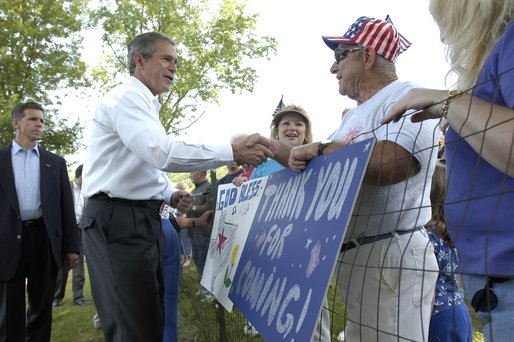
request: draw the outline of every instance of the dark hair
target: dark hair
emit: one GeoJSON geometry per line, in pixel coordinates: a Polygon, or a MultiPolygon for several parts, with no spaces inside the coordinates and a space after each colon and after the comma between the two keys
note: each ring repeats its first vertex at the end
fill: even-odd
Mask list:
{"type": "Polygon", "coordinates": [[[444,211],[444,202],[446,194],[446,165],[438,161],[436,165],[432,179],[432,183],[430,196],[432,209],[432,217],[428,225],[433,225],[435,233],[449,244],[451,248],[455,247],[454,243],[450,237],[447,227],[446,219],[444,211]]]}
{"type": "Polygon", "coordinates": [[[134,55],[139,52],[143,58],[146,59],[151,58],[155,50],[155,42],[159,40],[163,40],[175,45],[175,44],[170,38],[163,34],[158,32],[147,32],[137,36],[129,43],[127,51],[127,65],[130,75],[134,74],[136,65],[134,59],[134,55]]]}
{"type": "Polygon", "coordinates": [[[81,177],[82,176],[83,164],[82,164],[78,166],[75,171],[75,179],[77,179],[81,177]]]}
{"type": "Polygon", "coordinates": [[[28,102],[16,104],[12,110],[11,116],[12,120],[16,119],[20,119],[24,116],[24,111],[28,109],[32,109],[41,110],[44,115],[44,110],[41,104],[38,103],[33,101],[28,101],[28,102]]]}

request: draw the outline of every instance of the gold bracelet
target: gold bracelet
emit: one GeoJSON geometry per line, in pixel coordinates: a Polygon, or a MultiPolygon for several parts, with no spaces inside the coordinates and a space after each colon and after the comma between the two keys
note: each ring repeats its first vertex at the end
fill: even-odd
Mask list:
{"type": "Polygon", "coordinates": [[[448,96],[444,102],[442,108],[441,113],[441,117],[445,119],[447,119],[448,112],[450,103],[452,99],[460,97],[463,93],[462,91],[458,90],[451,90],[448,92],[448,96]]]}

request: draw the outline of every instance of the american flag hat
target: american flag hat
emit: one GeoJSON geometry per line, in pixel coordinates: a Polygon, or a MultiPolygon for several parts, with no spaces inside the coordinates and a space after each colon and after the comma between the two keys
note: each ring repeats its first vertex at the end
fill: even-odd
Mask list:
{"type": "Polygon", "coordinates": [[[324,41],[333,51],[340,44],[354,44],[374,48],[376,53],[390,61],[395,62],[398,55],[406,50],[412,44],[399,33],[394,26],[389,16],[384,20],[362,16],[354,22],[343,36],[322,36],[324,41]]]}

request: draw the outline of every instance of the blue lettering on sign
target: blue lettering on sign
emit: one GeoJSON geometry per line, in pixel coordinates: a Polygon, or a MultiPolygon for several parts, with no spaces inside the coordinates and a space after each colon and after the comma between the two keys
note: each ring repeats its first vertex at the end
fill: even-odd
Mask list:
{"type": "Polygon", "coordinates": [[[253,182],[243,183],[241,187],[241,195],[239,199],[239,203],[246,201],[251,199],[257,195],[261,185],[261,180],[257,180],[253,182]]]}
{"type": "Polygon", "coordinates": [[[222,190],[220,192],[219,199],[218,203],[217,210],[221,211],[231,205],[235,203],[237,196],[237,188],[228,188],[230,189],[222,190]]]}

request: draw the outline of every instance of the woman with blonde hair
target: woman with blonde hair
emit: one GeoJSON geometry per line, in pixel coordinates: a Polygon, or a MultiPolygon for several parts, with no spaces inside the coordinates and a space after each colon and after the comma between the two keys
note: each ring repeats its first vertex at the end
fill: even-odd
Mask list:
{"type": "Polygon", "coordinates": [[[459,268],[465,292],[482,323],[485,341],[506,341],[512,339],[511,327],[514,321],[514,237],[512,226],[514,219],[514,0],[431,0],[429,8],[440,29],[441,40],[447,45],[447,53],[452,69],[458,76],[457,91],[413,89],[391,109],[381,122],[386,123],[398,118],[410,109],[416,110],[410,120],[417,121],[442,118],[448,122],[449,126],[445,136],[445,157],[447,165],[447,193],[445,203],[445,211],[450,234],[459,252],[459,268]]]}
{"type": "MultiPolygon", "coordinates": [[[[302,107],[295,105],[288,105],[278,112],[272,119],[270,138],[276,140],[283,142],[290,147],[293,147],[311,143],[312,141],[312,131],[310,119],[305,111],[302,107]]],[[[254,169],[250,179],[254,179],[269,175],[284,168],[284,166],[277,161],[272,159],[270,159],[254,169]]]]}
{"type": "MultiPolygon", "coordinates": [[[[281,142],[290,147],[298,146],[311,143],[313,139],[312,134],[312,127],[310,119],[307,113],[302,107],[292,104],[280,110],[272,119],[271,126],[270,138],[281,142]]],[[[330,320],[328,312],[324,307],[319,316],[311,341],[330,341],[330,320]]],[[[250,178],[251,180],[271,175],[270,174],[286,168],[276,160],[270,159],[269,160],[255,168],[252,173],[250,178]]],[[[255,335],[259,332],[248,322],[244,329],[245,334],[250,335],[255,335]]],[[[324,306],[328,306],[325,301],[324,306]]]]}

